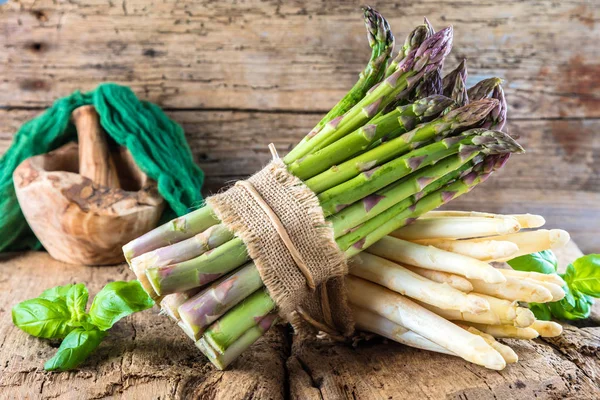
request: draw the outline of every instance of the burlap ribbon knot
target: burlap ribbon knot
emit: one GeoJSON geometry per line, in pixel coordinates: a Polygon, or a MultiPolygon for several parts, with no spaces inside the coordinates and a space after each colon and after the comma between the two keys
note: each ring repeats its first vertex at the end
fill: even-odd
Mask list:
{"type": "Polygon", "coordinates": [[[225,192],[209,197],[207,201],[221,221],[243,241],[260,274],[264,284],[278,307],[280,316],[292,323],[297,332],[306,333],[314,328],[337,340],[344,340],[353,332],[354,326],[351,311],[348,306],[343,278],[348,269],[345,257],[335,242],[332,228],[325,218],[316,195],[301,180],[289,173],[285,164],[276,156],[266,167],[246,180],[238,182],[225,192]]]}

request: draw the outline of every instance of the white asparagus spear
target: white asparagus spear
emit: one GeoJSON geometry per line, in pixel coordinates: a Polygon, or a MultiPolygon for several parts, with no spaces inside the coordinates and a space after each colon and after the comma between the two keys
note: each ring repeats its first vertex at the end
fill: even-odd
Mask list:
{"type": "Polygon", "coordinates": [[[446,251],[430,246],[424,246],[389,236],[386,236],[368,248],[367,252],[401,263],[460,275],[474,279],[480,279],[489,283],[499,283],[507,280],[499,270],[484,262],[458,254],[446,251]]]}
{"type": "Polygon", "coordinates": [[[505,282],[493,284],[474,279],[470,280],[474,288],[474,292],[487,295],[494,296],[498,298],[513,301],[519,301],[545,303],[553,300],[553,294],[540,282],[508,276],[505,282]]]}
{"type": "Polygon", "coordinates": [[[529,308],[519,307],[517,303],[495,298],[491,296],[479,295],[487,300],[490,305],[491,309],[480,314],[466,313],[462,313],[458,311],[450,310],[446,310],[421,302],[417,302],[424,307],[446,319],[456,321],[465,321],[483,324],[496,325],[507,324],[511,324],[517,327],[528,327],[535,321],[535,317],[529,308]]]}
{"type": "Polygon", "coordinates": [[[558,336],[562,333],[563,329],[561,325],[553,321],[546,321],[536,320],[531,326],[531,328],[538,332],[541,337],[554,337],[558,336]]]}
{"type": "Polygon", "coordinates": [[[408,270],[401,265],[372,254],[364,253],[354,257],[350,270],[351,274],[386,287],[398,293],[442,308],[477,314],[490,309],[488,302],[479,296],[466,294],[444,283],[437,283],[408,270]]]}
{"type": "MultiPolygon", "coordinates": [[[[562,300],[566,294],[562,287],[553,283],[538,280],[530,278],[525,279],[520,281],[522,282],[526,281],[534,284],[542,286],[551,293],[552,299],[549,301],[553,301],[553,302],[562,300]]],[[[536,302],[541,302],[540,300],[536,302]]],[[[509,279],[511,278],[506,278],[509,279]]]]}
{"type": "Polygon", "coordinates": [[[494,338],[494,337],[475,328],[471,326],[460,324],[456,324],[471,333],[480,336],[491,346],[502,355],[507,364],[512,363],[516,363],[518,360],[518,355],[508,346],[498,342],[494,338]]]}
{"type": "Polygon", "coordinates": [[[408,240],[418,240],[443,238],[448,239],[462,239],[478,237],[485,237],[499,235],[512,234],[518,232],[521,228],[517,220],[513,218],[460,217],[446,217],[442,218],[431,218],[419,219],[411,224],[392,232],[392,236],[408,240]]]}
{"type": "Polygon", "coordinates": [[[507,261],[512,258],[545,250],[558,248],[562,247],[568,243],[570,239],[570,235],[566,231],[557,229],[548,230],[544,229],[534,231],[522,232],[495,237],[493,240],[510,241],[516,244],[519,248],[518,252],[508,258],[498,259],[495,261],[507,261]]]}
{"type": "Polygon", "coordinates": [[[531,214],[512,214],[506,215],[489,213],[472,211],[446,211],[443,210],[439,211],[431,211],[423,215],[421,218],[450,217],[476,217],[499,218],[513,218],[518,221],[522,229],[537,228],[543,226],[546,222],[543,216],[531,214]]]}
{"type": "Polygon", "coordinates": [[[518,302],[501,299],[491,296],[481,294],[477,294],[487,300],[493,312],[500,317],[501,323],[508,323],[512,322],[514,326],[522,328],[528,327],[535,321],[535,317],[532,311],[528,308],[522,307],[518,305],[518,302]]]}
{"type": "Polygon", "coordinates": [[[407,265],[404,266],[413,272],[418,274],[426,278],[435,282],[442,283],[446,283],[451,286],[463,292],[468,293],[472,291],[473,287],[469,280],[461,276],[453,274],[446,272],[439,271],[407,265]]]}
{"type": "Polygon", "coordinates": [[[480,324],[469,322],[464,322],[464,323],[474,327],[481,331],[491,335],[496,338],[509,338],[524,339],[528,340],[537,338],[539,334],[536,330],[531,327],[523,328],[518,328],[512,325],[492,325],[480,324]]]}
{"type": "Polygon", "coordinates": [[[422,336],[411,331],[395,323],[388,319],[363,308],[351,304],[351,306],[356,326],[359,330],[371,332],[405,345],[416,348],[456,356],[454,353],[422,336]]]}
{"type": "Polygon", "coordinates": [[[475,241],[471,240],[434,239],[427,239],[423,240],[417,240],[413,242],[424,245],[433,246],[440,249],[460,254],[483,261],[488,261],[505,258],[510,258],[519,251],[518,246],[514,243],[508,241],[486,240],[475,241]]]}
{"type": "Polygon", "coordinates": [[[537,281],[540,281],[552,283],[561,287],[565,286],[566,282],[557,274],[546,274],[535,272],[521,271],[510,269],[498,269],[505,277],[511,276],[516,277],[520,279],[533,279],[537,281]]]}
{"type": "Polygon", "coordinates": [[[178,310],[179,306],[183,304],[187,300],[197,294],[202,288],[194,288],[187,291],[179,293],[170,294],[163,297],[160,303],[161,311],[165,313],[173,320],[177,322],[180,321],[180,316],[178,310]]]}
{"type": "Polygon", "coordinates": [[[458,355],[466,360],[491,369],[500,370],[504,368],[506,364],[502,356],[481,338],[462,329],[450,322],[427,310],[405,297],[386,288],[353,276],[347,276],[346,280],[349,300],[352,304],[366,309],[390,320],[432,341],[458,355]]]}
{"type": "Polygon", "coordinates": [[[516,219],[520,224],[522,229],[527,229],[538,228],[546,224],[546,222],[544,217],[540,215],[531,214],[527,213],[528,214],[514,214],[506,215],[516,219]]]}

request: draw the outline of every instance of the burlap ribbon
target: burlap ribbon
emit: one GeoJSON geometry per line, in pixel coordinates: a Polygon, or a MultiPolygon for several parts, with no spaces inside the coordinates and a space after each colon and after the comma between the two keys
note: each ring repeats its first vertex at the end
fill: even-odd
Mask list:
{"type": "Polygon", "coordinates": [[[330,224],[326,221],[316,195],[298,178],[290,174],[282,161],[276,158],[260,171],[245,181],[238,182],[225,192],[209,197],[207,201],[221,221],[238,236],[242,239],[282,317],[293,324],[300,333],[310,325],[338,340],[342,340],[354,331],[352,314],[347,304],[343,278],[348,271],[345,257],[336,244],[330,224]]]}

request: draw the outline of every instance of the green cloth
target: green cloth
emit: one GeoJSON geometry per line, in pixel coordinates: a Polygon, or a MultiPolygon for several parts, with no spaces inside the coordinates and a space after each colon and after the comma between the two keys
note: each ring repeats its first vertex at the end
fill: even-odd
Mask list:
{"type": "Polygon", "coordinates": [[[24,124],[15,135],[12,145],[0,160],[0,252],[41,247],[24,218],[17,200],[13,184],[12,174],[20,163],[29,157],[49,152],[77,138],[75,129],[70,119],[73,110],[84,105],[93,105],[99,115],[101,125],[107,134],[117,143],[128,148],[140,169],[157,182],[159,192],[169,205],[163,217],[186,214],[190,208],[200,206],[202,201],[201,189],[205,175],[194,162],[182,128],[167,117],[159,107],[149,102],[139,100],[128,87],[106,83],[87,93],[76,92],[69,96],[58,100],[42,114],[24,124]]]}

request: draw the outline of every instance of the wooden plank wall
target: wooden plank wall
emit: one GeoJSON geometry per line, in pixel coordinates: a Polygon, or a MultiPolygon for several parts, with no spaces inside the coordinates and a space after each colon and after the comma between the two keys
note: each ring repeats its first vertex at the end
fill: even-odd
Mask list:
{"type": "MultiPolygon", "coordinates": [[[[299,140],[350,87],[369,56],[358,2],[298,1],[171,1],[123,0],[67,2],[42,0],[38,1],[14,1],[0,7],[0,153],[5,152],[18,125],[50,105],[56,99],[78,89],[86,91],[107,80],[131,86],[137,94],[166,108],[170,116],[183,125],[196,158],[208,175],[206,193],[214,192],[230,181],[250,174],[270,159],[266,145],[273,141],[282,152],[299,140]]],[[[490,76],[504,77],[510,109],[508,132],[519,136],[529,154],[513,158],[506,169],[471,194],[452,203],[451,207],[504,212],[538,212],[547,216],[549,226],[568,229],[584,252],[599,251],[600,175],[600,6],[596,0],[546,0],[524,1],[422,0],[418,1],[372,2],[390,21],[399,42],[426,15],[438,29],[451,23],[455,29],[455,47],[445,67],[452,68],[463,56],[468,59],[470,84],[490,76]]]]}

